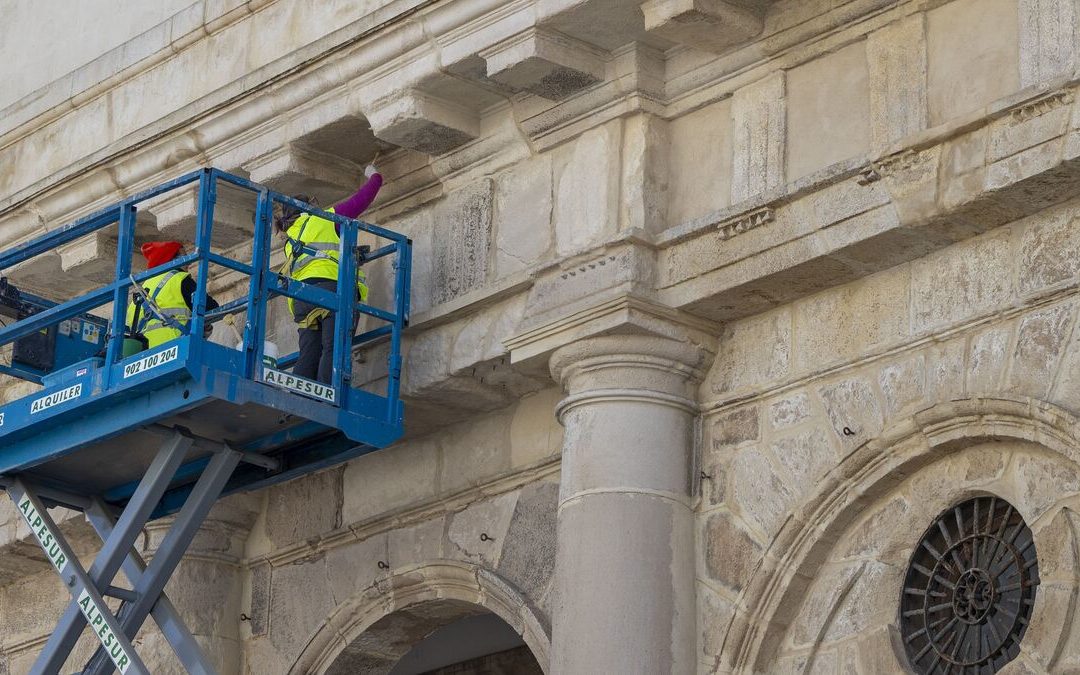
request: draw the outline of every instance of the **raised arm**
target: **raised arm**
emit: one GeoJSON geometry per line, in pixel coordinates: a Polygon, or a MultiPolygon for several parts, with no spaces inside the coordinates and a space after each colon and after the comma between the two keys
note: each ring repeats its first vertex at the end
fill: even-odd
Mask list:
{"type": "Polygon", "coordinates": [[[381,175],[373,165],[369,165],[365,171],[367,178],[365,182],[353,195],[334,206],[335,213],[350,218],[356,218],[368,208],[376,197],[382,185],[383,180],[381,175]]]}

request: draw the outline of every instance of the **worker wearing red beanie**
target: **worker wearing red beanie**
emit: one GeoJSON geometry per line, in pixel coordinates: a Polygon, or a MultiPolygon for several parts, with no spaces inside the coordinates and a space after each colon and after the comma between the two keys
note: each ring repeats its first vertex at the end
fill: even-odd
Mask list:
{"type": "MultiPolygon", "coordinates": [[[[178,337],[183,333],[177,326],[185,326],[190,322],[196,285],[195,280],[183,269],[174,269],[149,278],[142,283],[142,290],[154,305],[154,312],[145,306],[146,302],[143,295],[137,293],[128,307],[126,325],[131,336],[144,339],[146,348],[152,348],[178,337]]],[[[183,243],[176,241],[146,242],[140,249],[146,261],[147,270],[169,263],[183,252],[183,243]]],[[[212,310],[219,306],[216,300],[208,295],[206,310],[212,310]]]]}

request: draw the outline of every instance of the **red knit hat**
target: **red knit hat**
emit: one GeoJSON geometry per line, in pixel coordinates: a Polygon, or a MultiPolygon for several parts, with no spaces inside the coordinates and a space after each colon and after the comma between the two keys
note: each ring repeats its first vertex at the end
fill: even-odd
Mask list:
{"type": "Polygon", "coordinates": [[[167,241],[165,242],[148,242],[142,245],[141,252],[147,262],[148,269],[164,264],[174,259],[182,247],[182,243],[177,241],[167,241]]]}

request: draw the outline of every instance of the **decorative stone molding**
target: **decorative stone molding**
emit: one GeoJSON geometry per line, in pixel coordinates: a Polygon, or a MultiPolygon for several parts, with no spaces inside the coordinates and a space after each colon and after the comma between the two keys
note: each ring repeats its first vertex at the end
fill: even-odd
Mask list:
{"type": "Polygon", "coordinates": [[[1053,92],[1017,107],[1009,113],[1012,122],[1018,124],[1026,122],[1046,114],[1058,108],[1072,104],[1074,100],[1074,91],[1069,89],[1053,92]]]}
{"type": "Polygon", "coordinates": [[[749,41],[761,33],[764,27],[764,13],[768,3],[761,0],[734,2],[727,0],[650,0],[641,5],[646,30],[653,35],[708,52],[722,53],[735,46],[749,41]]]}
{"type": "Polygon", "coordinates": [[[774,210],[770,207],[765,207],[760,209],[744,214],[718,224],[717,227],[721,234],[722,238],[726,240],[750,230],[774,221],[774,210]]]}
{"type": "Polygon", "coordinates": [[[561,347],[591,337],[614,333],[630,333],[650,335],[678,341],[685,341],[698,345],[710,353],[715,353],[716,337],[721,330],[716,324],[654,303],[638,297],[627,295],[593,305],[582,310],[570,313],[552,322],[531,328],[502,342],[510,352],[512,363],[528,363],[544,359],[561,347]]]}
{"type": "Polygon", "coordinates": [[[550,100],[559,100],[588,87],[604,79],[605,69],[603,54],[596,48],[551,30],[531,28],[478,54],[485,60],[487,76],[514,89],[527,91],[550,100]]]}
{"type": "MultiPolygon", "coordinates": [[[[717,667],[726,672],[769,672],[794,613],[806,589],[789,581],[797,577],[812,577],[841,534],[856,520],[871,496],[896,484],[896,480],[950,454],[990,441],[1022,441],[1035,443],[1071,466],[1079,466],[1080,422],[1073,414],[1047,403],[1029,399],[969,399],[940,404],[894,424],[873,439],[856,448],[818,483],[810,497],[787,518],[770,547],[770,553],[750,578],[738,600],[739,610],[731,623],[717,667]]],[[[1033,633],[1023,651],[1028,653],[1061,654],[1058,642],[1069,638],[1068,631],[1056,635],[1053,630],[1033,633]]]]}
{"type": "Polygon", "coordinates": [[[445,622],[458,616],[489,611],[499,616],[519,633],[545,672],[549,669],[550,640],[548,622],[519,590],[496,574],[475,564],[445,560],[421,564],[395,570],[385,579],[341,603],[317,630],[288,672],[292,675],[337,672],[356,672],[343,666],[346,659],[363,656],[365,649],[371,649],[378,663],[389,656],[402,657],[393,650],[411,649],[411,642],[396,640],[393,621],[383,621],[391,617],[409,615],[426,618],[429,628],[419,636],[424,636],[445,622]],[[440,605],[450,605],[454,611],[437,611],[440,605]]]}
{"type": "MultiPolygon", "coordinates": [[[[288,144],[277,150],[245,164],[243,168],[249,172],[251,180],[287,194],[309,194],[324,200],[351,192],[363,181],[363,170],[351,162],[336,156],[314,151],[292,144],[288,144]]],[[[374,155],[376,148],[372,146],[370,154],[374,155]]]]}

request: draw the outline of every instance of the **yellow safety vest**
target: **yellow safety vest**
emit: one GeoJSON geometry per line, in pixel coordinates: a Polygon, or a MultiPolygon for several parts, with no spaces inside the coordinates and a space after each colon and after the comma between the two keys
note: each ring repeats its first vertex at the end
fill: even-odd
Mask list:
{"type": "MultiPolygon", "coordinates": [[[[287,240],[285,244],[286,266],[290,278],[297,281],[303,281],[309,279],[323,279],[338,280],[340,239],[333,221],[308,214],[302,214],[292,224],[286,233],[287,240]]],[[[357,269],[357,286],[359,291],[361,302],[366,302],[368,294],[365,270],[357,269]]],[[[288,304],[290,313],[293,313],[293,299],[289,298],[288,304]]]]}
{"type": "Polygon", "coordinates": [[[143,290],[157,306],[159,313],[170,321],[166,322],[161,319],[143,303],[142,299],[137,293],[135,299],[128,305],[126,324],[133,333],[141,333],[147,340],[149,349],[179,337],[182,333],[177,328],[168,326],[171,321],[186,326],[191,318],[191,312],[184,299],[181,289],[183,280],[189,276],[187,272],[172,270],[152,277],[143,282],[143,290]],[[136,326],[136,312],[138,317],[136,326]]]}

